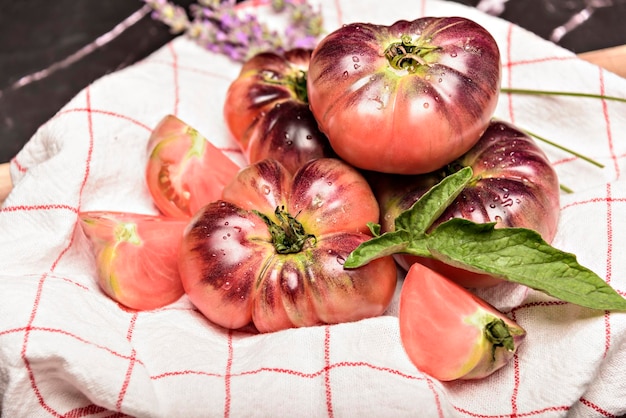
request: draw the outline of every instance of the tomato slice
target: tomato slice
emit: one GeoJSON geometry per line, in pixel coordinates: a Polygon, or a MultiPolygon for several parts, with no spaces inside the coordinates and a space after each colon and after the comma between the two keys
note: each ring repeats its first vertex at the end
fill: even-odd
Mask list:
{"type": "Polygon", "coordinates": [[[223,188],[239,170],[239,166],[236,164],[195,129],[173,115],[166,115],[155,128],[148,142],[149,157],[146,169],[146,181],[155,204],[163,214],[171,217],[188,219],[202,206],[219,198],[223,188]]]}
{"type": "Polygon", "coordinates": [[[91,242],[97,265],[98,282],[103,291],[114,300],[129,308],[139,310],[149,310],[159,308],[175,301],[183,295],[184,291],[178,270],[177,261],[182,241],[182,237],[187,221],[158,215],[149,215],[117,212],[95,211],[79,212],[82,229],[91,242]]]}
{"type": "Polygon", "coordinates": [[[512,358],[525,334],[525,330],[506,316],[468,290],[434,271],[417,263],[412,265],[401,288],[399,304],[399,325],[401,341],[409,358],[417,368],[439,380],[448,381],[459,379],[475,379],[485,377],[504,366],[512,358]]]}

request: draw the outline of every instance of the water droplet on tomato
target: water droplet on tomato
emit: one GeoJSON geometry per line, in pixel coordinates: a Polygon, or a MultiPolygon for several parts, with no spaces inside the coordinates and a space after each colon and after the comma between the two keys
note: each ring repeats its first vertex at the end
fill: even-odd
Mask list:
{"type": "Polygon", "coordinates": [[[354,69],[356,70],[361,66],[359,64],[354,64],[354,69]]]}
{"type": "Polygon", "coordinates": [[[225,226],[228,226],[229,224],[228,220],[227,222],[226,220],[224,223],[225,226]]]}
{"type": "Polygon", "coordinates": [[[312,140],[313,138],[313,136],[309,134],[307,136],[306,134],[306,139],[308,140],[312,140]]]}
{"type": "Polygon", "coordinates": [[[330,181],[328,181],[327,184],[328,186],[332,186],[332,182],[330,181]]]}
{"type": "Polygon", "coordinates": [[[430,108],[429,107],[429,103],[428,102],[424,102],[426,103],[423,103],[423,107],[426,109],[430,108]]]}
{"type": "Polygon", "coordinates": [[[442,83],[443,79],[441,78],[439,78],[438,81],[440,83],[442,83]]]}
{"type": "Polygon", "coordinates": [[[262,193],[266,195],[269,195],[271,191],[271,188],[267,185],[263,185],[262,188],[262,193]]]}
{"type": "Polygon", "coordinates": [[[343,74],[343,78],[348,78],[349,74],[348,71],[344,71],[343,74]]]}
{"type": "Polygon", "coordinates": [[[337,261],[340,265],[344,265],[345,261],[345,257],[344,257],[341,255],[337,255],[336,259],[337,261]]]}
{"type": "Polygon", "coordinates": [[[357,56],[353,56],[352,58],[353,62],[359,62],[359,58],[357,56]]]}
{"type": "Polygon", "coordinates": [[[232,285],[232,283],[228,280],[223,283],[222,287],[224,290],[228,290],[231,289],[232,285]]]}
{"type": "Polygon", "coordinates": [[[455,52],[451,52],[450,56],[454,58],[457,57],[457,53],[455,52]]]}
{"type": "Polygon", "coordinates": [[[496,207],[496,204],[492,203],[488,206],[490,206],[491,209],[492,207],[492,209],[496,207]]]}

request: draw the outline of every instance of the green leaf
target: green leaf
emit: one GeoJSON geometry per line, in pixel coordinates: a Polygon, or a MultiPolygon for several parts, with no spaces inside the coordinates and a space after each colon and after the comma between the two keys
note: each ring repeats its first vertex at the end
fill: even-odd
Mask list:
{"type": "Polygon", "coordinates": [[[543,240],[537,232],[522,228],[495,228],[493,223],[479,224],[460,218],[455,218],[440,224],[427,238],[427,245],[433,257],[454,266],[480,272],[485,272],[532,288],[564,301],[595,309],[610,310],[626,310],[626,300],[621,296],[602,279],[592,271],[578,263],[575,255],[556,249],[543,240]]]}
{"type": "Polygon", "coordinates": [[[398,216],[395,221],[395,231],[390,231],[380,235],[380,224],[368,223],[368,227],[374,236],[371,240],[362,243],[349,255],[344,264],[345,268],[355,268],[366,264],[374,259],[398,253],[405,252],[417,255],[429,256],[430,254],[424,244],[425,232],[432,224],[454,200],[472,178],[472,167],[466,167],[453,174],[446,177],[427,192],[407,210],[398,216]]]}
{"type": "Polygon", "coordinates": [[[389,232],[373,238],[360,244],[347,258],[344,263],[344,268],[356,268],[364,265],[375,259],[397,253],[403,252],[406,248],[410,241],[409,234],[404,231],[389,232]]]}
{"type": "Polygon", "coordinates": [[[420,197],[410,208],[399,215],[395,221],[395,231],[403,230],[407,231],[414,235],[421,235],[438,219],[445,210],[463,190],[467,184],[472,179],[473,173],[471,167],[465,167],[460,170],[446,177],[420,197]]]}
{"type": "Polygon", "coordinates": [[[370,222],[368,222],[367,225],[370,231],[374,237],[376,237],[381,235],[381,225],[376,223],[370,222]]]}

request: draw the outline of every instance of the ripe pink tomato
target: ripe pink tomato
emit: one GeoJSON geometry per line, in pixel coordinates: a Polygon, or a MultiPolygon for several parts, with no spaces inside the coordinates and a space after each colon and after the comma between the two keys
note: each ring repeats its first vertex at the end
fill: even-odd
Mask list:
{"type": "Polygon", "coordinates": [[[409,358],[418,369],[441,381],[449,381],[459,379],[476,379],[488,376],[508,363],[515,353],[526,333],[518,324],[469,291],[443,276],[420,264],[413,264],[410,269],[402,285],[399,303],[399,330],[402,344],[409,358]]]}
{"type": "Polygon", "coordinates": [[[183,232],[187,222],[183,220],[159,216],[118,212],[88,211],[79,213],[82,229],[91,242],[96,261],[99,285],[108,296],[126,307],[138,310],[147,310],[159,308],[175,301],[183,295],[184,291],[178,270],[177,263],[183,232]]]}
{"type": "Polygon", "coordinates": [[[382,314],[391,302],[397,280],[395,262],[391,256],[380,258],[356,269],[344,269],[343,262],[358,245],[371,238],[366,223],[378,221],[379,214],[378,205],[367,182],[354,168],[337,159],[322,158],[310,161],[293,174],[276,160],[264,160],[243,169],[224,190],[223,200],[208,204],[195,215],[184,235],[179,264],[179,269],[185,290],[193,304],[211,321],[226,328],[240,328],[252,323],[261,333],[289,328],[352,321],[382,314]]]}
{"type": "Polygon", "coordinates": [[[224,185],[231,181],[240,167],[236,164],[192,127],[173,115],[166,115],[154,130],[148,142],[148,160],[146,170],[146,181],[155,204],[164,215],[177,218],[188,219],[203,205],[220,197],[224,185]]]}
{"type": "MultiPolygon", "coordinates": [[[[560,188],[556,171],[545,154],[532,138],[511,124],[494,120],[480,139],[469,151],[442,169],[427,174],[406,176],[372,173],[370,179],[381,208],[381,226],[383,232],[393,230],[396,217],[411,206],[427,191],[447,175],[469,166],[473,171],[473,179],[434,223],[431,229],[451,218],[463,218],[479,223],[496,222],[496,227],[521,227],[537,231],[546,242],[550,243],[556,234],[560,211],[560,188]]],[[[500,283],[500,279],[488,275],[475,273],[453,267],[436,260],[398,253],[395,258],[403,268],[408,269],[414,262],[421,262],[463,285],[469,287],[484,287],[500,283]]]]}
{"type": "Polygon", "coordinates": [[[460,17],[427,17],[411,21],[399,21],[389,26],[360,23],[345,25],[325,37],[313,51],[307,81],[309,102],[313,114],[339,157],[358,168],[389,173],[412,174],[426,173],[440,168],[466,152],[475,144],[488,125],[498,100],[501,76],[500,53],[495,40],[487,30],[473,21],[460,17]]]}
{"type": "Polygon", "coordinates": [[[269,158],[278,160],[291,172],[295,172],[300,166],[311,159],[335,156],[325,135],[319,130],[318,125],[309,108],[306,84],[307,74],[311,51],[304,49],[293,49],[281,54],[273,52],[259,53],[244,63],[239,75],[229,86],[224,106],[225,120],[235,140],[239,143],[249,163],[253,163],[269,158]]]}

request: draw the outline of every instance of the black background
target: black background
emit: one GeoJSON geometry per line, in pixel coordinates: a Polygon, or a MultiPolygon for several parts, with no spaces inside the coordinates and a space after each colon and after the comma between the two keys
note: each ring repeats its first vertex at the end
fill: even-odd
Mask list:
{"type": "MultiPolygon", "coordinates": [[[[32,136],[37,128],[51,117],[76,94],[91,82],[105,74],[127,66],[143,58],[174,37],[166,26],[147,15],[112,41],[74,63],[54,71],[48,76],[20,87],[15,86],[19,80],[62,61],[110,30],[145,4],[139,0],[0,0],[0,163],[8,162],[32,136]]],[[[626,0],[613,0],[611,6],[597,9],[590,19],[562,39],[558,44],[577,53],[618,45],[626,44],[626,0]]],[[[555,26],[563,24],[572,15],[586,6],[584,0],[509,0],[501,17],[528,29],[547,39],[555,26]]],[[[479,0],[456,0],[467,5],[476,6],[479,0]]],[[[178,5],[187,6],[193,1],[175,1],[178,5]]],[[[610,0],[587,0],[597,2],[610,0]]]]}

